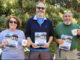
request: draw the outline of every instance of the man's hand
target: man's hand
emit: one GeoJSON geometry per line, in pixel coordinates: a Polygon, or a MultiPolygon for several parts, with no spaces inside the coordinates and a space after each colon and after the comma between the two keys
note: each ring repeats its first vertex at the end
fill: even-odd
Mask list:
{"type": "Polygon", "coordinates": [[[77,33],[80,37],[80,29],[79,30],[78,28],[77,33]]]}
{"type": "Polygon", "coordinates": [[[41,48],[49,48],[50,44],[48,42],[46,45],[41,48]]]}
{"type": "Polygon", "coordinates": [[[53,39],[53,36],[50,36],[49,39],[48,43],[46,43],[46,45],[41,48],[49,48],[51,43],[53,39]]]}
{"type": "Polygon", "coordinates": [[[64,43],[64,40],[58,39],[57,38],[57,43],[60,45],[64,43]]]}
{"type": "Polygon", "coordinates": [[[33,42],[32,45],[32,47],[35,48],[41,48],[37,46],[36,46],[33,42]]]}

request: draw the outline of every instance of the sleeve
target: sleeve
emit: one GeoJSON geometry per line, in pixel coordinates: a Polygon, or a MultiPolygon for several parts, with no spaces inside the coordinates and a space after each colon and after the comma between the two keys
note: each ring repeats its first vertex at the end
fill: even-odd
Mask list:
{"type": "Polygon", "coordinates": [[[54,36],[54,34],[53,25],[51,21],[50,26],[49,36],[54,36]]]}
{"type": "MultiPolygon", "coordinates": [[[[77,29],[80,29],[80,25],[77,24],[77,29]]],[[[80,35],[76,35],[78,36],[79,39],[80,37],[80,35]]]]}
{"type": "Polygon", "coordinates": [[[78,29],[80,29],[80,25],[76,25],[78,26],[78,29]]]}
{"type": "Polygon", "coordinates": [[[18,32],[19,36],[18,41],[19,44],[22,44],[22,40],[25,39],[25,36],[23,31],[19,30],[18,32]]]}
{"type": "Polygon", "coordinates": [[[0,36],[0,44],[1,44],[3,39],[3,35],[1,31],[0,36]]]}
{"type": "Polygon", "coordinates": [[[30,24],[30,20],[28,20],[26,24],[25,33],[25,37],[27,37],[25,38],[30,37],[31,31],[30,24]]]}
{"type": "Polygon", "coordinates": [[[59,38],[58,35],[57,31],[58,33],[57,28],[57,26],[54,30],[54,37],[59,38]]]}
{"type": "Polygon", "coordinates": [[[23,31],[21,31],[22,39],[25,39],[25,35],[23,31]]]}

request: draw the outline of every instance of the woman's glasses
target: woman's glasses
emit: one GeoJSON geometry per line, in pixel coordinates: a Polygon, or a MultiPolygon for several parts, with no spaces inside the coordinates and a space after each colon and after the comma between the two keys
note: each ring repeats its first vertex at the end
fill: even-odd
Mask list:
{"type": "Polygon", "coordinates": [[[9,23],[12,23],[17,24],[17,22],[15,21],[9,21],[9,23]]]}

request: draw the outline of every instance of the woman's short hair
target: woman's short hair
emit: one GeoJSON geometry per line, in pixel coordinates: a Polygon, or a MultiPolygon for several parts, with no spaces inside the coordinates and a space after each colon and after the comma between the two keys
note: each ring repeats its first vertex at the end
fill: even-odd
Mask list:
{"type": "Polygon", "coordinates": [[[17,22],[17,27],[15,28],[17,28],[21,27],[22,23],[21,25],[21,20],[15,16],[10,16],[6,21],[6,25],[8,29],[9,27],[9,22],[11,18],[14,18],[17,22]]]}

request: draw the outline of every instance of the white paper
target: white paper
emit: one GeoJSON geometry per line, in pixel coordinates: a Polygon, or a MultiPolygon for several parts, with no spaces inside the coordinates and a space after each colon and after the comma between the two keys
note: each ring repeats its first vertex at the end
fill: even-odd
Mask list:
{"type": "Polygon", "coordinates": [[[8,41],[8,46],[10,46],[17,47],[18,43],[18,36],[15,34],[8,34],[6,35],[4,40],[8,41]]]}
{"type": "Polygon", "coordinates": [[[64,43],[60,45],[59,44],[59,49],[70,50],[71,44],[71,42],[68,42],[64,41],[64,43]]]}
{"type": "Polygon", "coordinates": [[[59,45],[59,49],[68,50],[70,50],[72,40],[72,36],[70,36],[62,34],[61,37],[61,39],[65,42],[63,44],[59,45]]]}
{"type": "Polygon", "coordinates": [[[35,32],[35,45],[41,47],[46,45],[46,40],[47,42],[46,37],[47,33],[45,32],[35,32]]]}
{"type": "Polygon", "coordinates": [[[27,41],[28,40],[24,39],[22,41],[22,46],[27,46],[27,41]]]}
{"type": "Polygon", "coordinates": [[[13,40],[6,40],[8,41],[8,45],[13,45],[11,46],[17,47],[18,43],[17,41],[13,40]]]}
{"type": "Polygon", "coordinates": [[[72,31],[72,35],[75,36],[77,35],[77,30],[79,29],[73,29],[72,31]]]}

